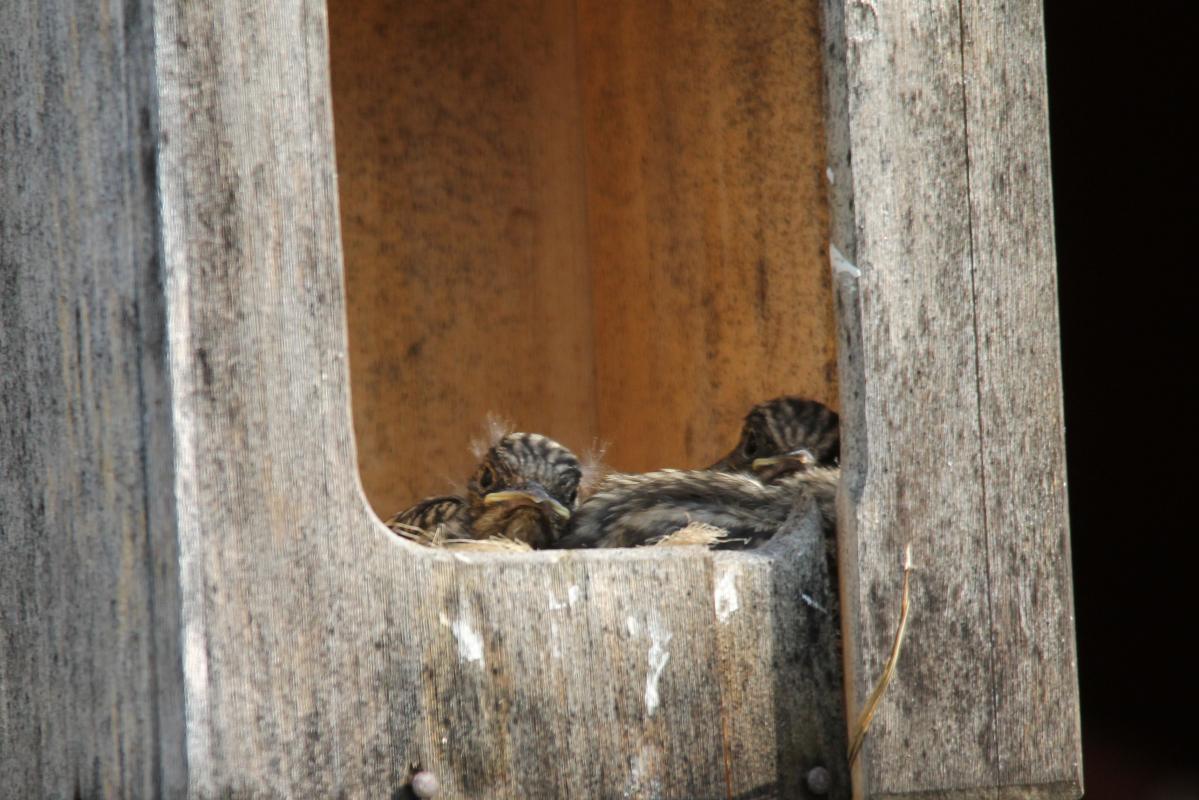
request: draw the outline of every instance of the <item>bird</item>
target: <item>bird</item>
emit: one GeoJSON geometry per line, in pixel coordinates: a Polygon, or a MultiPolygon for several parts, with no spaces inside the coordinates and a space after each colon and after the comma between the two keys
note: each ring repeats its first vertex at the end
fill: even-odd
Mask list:
{"type": "Polygon", "coordinates": [[[755,547],[773,536],[792,514],[801,507],[816,507],[827,532],[835,530],[835,498],[839,475],[839,424],[837,414],[821,403],[796,396],[783,396],[755,405],[745,417],[737,447],[705,470],[666,470],[637,474],[615,474],[608,476],[576,511],[557,546],[567,549],[598,547],[627,547],[652,543],[694,522],[725,530],[728,541],[755,547]]]}
{"type": "Polygon", "coordinates": [[[797,510],[816,507],[826,528],[835,523],[835,498],[839,469],[813,466],[768,483],[748,473],[705,470],[663,470],[647,473],[610,475],[574,514],[557,546],[564,549],[627,547],[651,544],[696,522],[724,530],[728,542],[756,546],[772,537],[797,510]]]}
{"type": "Polygon", "coordinates": [[[549,547],[555,543],[576,505],[582,472],[579,460],[568,448],[542,434],[517,432],[504,435],[484,453],[462,496],[449,495],[427,498],[392,516],[385,524],[400,535],[411,535],[414,529],[424,533],[428,539],[489,539],[500,537],[527,544],[534,549],[549,547]]]}
{"type": "Polygon", "coordinates": [[[813,467],[835,467],[839,464],[840,443],[838,414],[822,403],[795,395],[785,395],[755,405],[745,417],[738,443],[731,452],[710,466],[708,470],[724,472],[752,472],[767,483],[776,482],[787,475],[813,467]]]}

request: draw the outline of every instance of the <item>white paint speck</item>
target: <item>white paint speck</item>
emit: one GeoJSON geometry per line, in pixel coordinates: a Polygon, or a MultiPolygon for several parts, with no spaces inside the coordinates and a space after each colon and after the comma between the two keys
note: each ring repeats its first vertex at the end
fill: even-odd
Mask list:
{"type": "Polygon", "coordinates": [[[833,272],[835,276],[847,275],[849,277],[857,279],[861,277],[861,273],[860,269],[847,259],[843,255],[836,246],[830,246],[830,261],[833,272]]]}
{"type": "Polygon", "coordinates": [[[573,607],[578,601],[580,596],[580,592],[577,585],[571,585],[567,590],[565,603],[558,601],[551,590],[549,594],[548,608],[555,611],[573,607]]]}
{"type": "Polygon", "coordinates": [[[739,599],[735,582],[737,570],[729,569],[720,578],[715,586],[714,595],[715,610],[719,623],[725,623],[739,608],[739,599]]]}
{"type": "Polygon", "coordinates": [[[651,643],[648,653],[648,670],[646,679],[645,702],[647,715],[651,717],[659,705],[660,699],[658,689],[658,683],[670,657],[669,653],[665,648],[671,639],[672,634],[659,628],[656,624],[651,622],[649,629],[651,643]]]}
{"type": "Polygon", "coordinates": [[[801,593],[801,597],[805,603],[805,604],[826,614],[828,613],[828,610],[806,593],[801,593]]]}
{"type": "Polygon", "coordinates": [[[450,627],[457,643],[459,659],[464,662],[478,662],[481,667],[485,666],[482,638],[471,626],[465,615],[461,615],[458,619],[451,623],[450,627]]]}
{"type": "Polygon", "coordinates": [[[826,167],[826,178],[829,184],[831,185],[835,184],[835,175],[831,167],[826,167]]]}
{"type": "Polygon", "coordinates": [[[637,620],[634,617],[630,616],[626,618],[626,629],[630,637],[635,637],[639,635],[640,631],[640,626],[637,620]]]}

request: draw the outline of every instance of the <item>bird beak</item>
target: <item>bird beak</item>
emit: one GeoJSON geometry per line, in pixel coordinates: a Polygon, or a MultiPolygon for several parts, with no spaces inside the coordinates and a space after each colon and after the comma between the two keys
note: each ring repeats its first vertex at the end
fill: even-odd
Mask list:
{"type": "Polygon", "coordinates": [[[531,484],[523,489],[499,491],[488,494],[483,498],[483,504],[489,506],[499,504],[510,503],[516,505],[531,505],[546,508],[561,519],[566,520],[570,518],[571,514],[570,510],[552,497],[540,486],[536,484],[531,484]]]}
{"type": "Polygon", "coordinates": [[[753,461],[751,467],[753,471],[758,472],[777,465],[784,464],[799,468],[807,468],[815,463],[815,457],[807,449],[799,449],[778,456],[759,458],[753,461]]]}

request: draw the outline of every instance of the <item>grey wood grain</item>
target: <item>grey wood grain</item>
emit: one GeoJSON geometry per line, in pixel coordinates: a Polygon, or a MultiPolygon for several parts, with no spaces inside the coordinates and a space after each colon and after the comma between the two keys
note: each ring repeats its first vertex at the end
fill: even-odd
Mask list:
{"type": "Polygon", "coordinates": [[[1081,793],[1077,696],[1067,527],[1040,3],[1031,2],[999,11],[934,1],[889,8],[862,1],[825,5],[834,241],[841,337],[844,478],[840,506],[847,689],[852,719],[882,669],[898,614],[901,547],[912,540],[918,569],[913,578],[911,615],[904,652],[854,773],[859,797],[1075,797],[1081,793]]]}
{"type": "Polygon", "coordinates": [[[178,646],[154,626],[171,596],[170,518],[159,499],[172,466],[164,439],[161,299],[156,303],[159,264],[155,245],[154,108],[150,94],[152,45],[148,6],[143,3],[81,4],[48,0],[6,5],[0,32],[0,364],[0,777],[0,794],[9,797],[150,797],[180,786],[182,728],[169,722],[181,716],[182,700],[178,646]]]}
{"type": "Polygon", "coordinates": [[[992,607],[997,722],[996,757],[1000,786],[1011,786],[1010,796],[1021,796],[1019,787],[1046,783],[1046,796],[1071,797],[1082,793],[1082,779],[1065,460],[1042,7],[1039,0],[1024,0],[1001,6],[972,2],[962,4],[963,44],[970,171],[970,200],[979,391],[992,607]]]}

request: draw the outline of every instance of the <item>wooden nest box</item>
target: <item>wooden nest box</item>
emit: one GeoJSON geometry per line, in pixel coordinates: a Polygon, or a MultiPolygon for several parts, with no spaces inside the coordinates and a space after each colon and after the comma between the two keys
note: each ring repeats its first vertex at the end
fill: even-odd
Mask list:
{"type": "Polygon", "coordinates": [[[1041,4],[824,2],[461,2],[154,0],[98,5],[50,0],[12,8],[0,30],[0,314],[0,792],[23,797],[407,797],[414,768],[436,774],[445,798],[1074,798],[1081,790],[1041,4]],[[838,578],[827,574],[813,521],[802,519],[766,554],[651,550],[454,555],[399,541],[377,519],[469,472],[468,441],[491,411],[582,450],[598,438],[619,470],[699,466],[727,450],[749,405],[781,393],[803,393],[839,408],[843,426],[838,578]],[[846,763],[847,732],[886,661],[899,616],[902,548],[911,541],[916,562],[905,648],[855,766],[846,763]]]}

